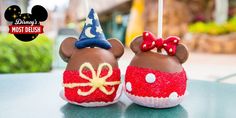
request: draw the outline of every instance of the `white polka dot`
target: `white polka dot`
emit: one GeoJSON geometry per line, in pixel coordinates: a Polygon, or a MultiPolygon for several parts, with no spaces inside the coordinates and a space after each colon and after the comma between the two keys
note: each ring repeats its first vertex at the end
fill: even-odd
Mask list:
{"type": "Polygon", "coordinates": [[[178,96],[177,92],[172,92],[169,96],[170,99],[172,100],[176,100],[178,96]]]}
{"type": "Polygon", "coordinates": [[[177,40],[174,40],[174,43],[177,43],[177,40]]]}
{"type": "Polygon", "coordinates": [[[152,46],[155,45],[155,41],[153,41],[152,44],[152,46]]]}
{"type": "Polygon", "coordinates": [[[148,34],[150,33],[145,33],[146,36],[150,35],[148,34]]]}
{"type": "Polygon", "coordinates": [[[174,50],[171,48],[170,47],[169,52],[172,52],[174,50]]]}
{"type": "Polygon", "coordinates": [[[146,44],[145,45],[144,43],[143,48],[146,48],[146,44]]]}
{"type": "Polygon", "coordinates": [[[132,86],[130,82],[127,82],[126,84],[126,88],[128,91],[132,91],[132,86]]]}
{"type": "Polygon", "coordinates": [[[154,83],[156,79],[155,75],[152,73],[148,73],[145,78],[146,82],[149,83],[154,83]]]}

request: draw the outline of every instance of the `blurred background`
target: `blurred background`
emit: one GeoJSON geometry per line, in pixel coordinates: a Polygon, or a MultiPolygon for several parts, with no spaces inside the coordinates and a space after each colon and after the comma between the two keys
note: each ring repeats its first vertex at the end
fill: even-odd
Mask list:
{"type": "MultiPolygon", "coordinates": [[[[58,49],[62,41],[69,36],[77,38],[82,30],[87,13],[85,5],[85,0],[0,0],[0,74],[27,73],[37,72],[38,73],[44,72],[58,74],[62,74],[66,65],[60,58],[58,54],[58,49]],[[8,34],[8,26],[10,23],[5,20],[4,15],[5,9],[11,5],[17,5],[21,7],[22,12],[30,12],[32,7],[35,5],[41,5],[45,7],[49,14],[48,19],[42,23],[44,26],[44,34],[40,34],[34,41],[25,43],[19,41],[12,35],[8,34]]],[[[186,44],[191,52],[189,59],[183,66],[184,66],[190,79],[195,79],[211,81],[217,81],[229,83],[236,83],[236,0],[164,0],[163,38],[173,35],[181,37],[181,42],[186,44]]],[[[107,38],[118,38],[126,47],[124,56],[119,61],[122,74],[125,74],[126,67],[127,67],[134,54],[128,47],[133,38],[142,34],[143,31],[147,30],[157,34],[157,24],[158,0],[98,0],[88,0],[89,6],[95,9],[99,16],[101,24],[107,38]]]]}

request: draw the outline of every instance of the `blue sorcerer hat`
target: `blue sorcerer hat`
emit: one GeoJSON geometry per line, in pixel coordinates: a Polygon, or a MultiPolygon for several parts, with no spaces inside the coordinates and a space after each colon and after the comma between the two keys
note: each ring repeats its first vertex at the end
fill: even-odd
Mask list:
{"type": "Polygon", "coordinates": [[[77,48],[94,47],[94,46],[102,48],[107,49],[111,48],[111,45],[106,39],[102,29],[97,15],[94,11],[94,9],[91,9],[87,18],[86,19],[84,27],[82,31],[78,40],[76,41],[75,45],[77,48]]]}

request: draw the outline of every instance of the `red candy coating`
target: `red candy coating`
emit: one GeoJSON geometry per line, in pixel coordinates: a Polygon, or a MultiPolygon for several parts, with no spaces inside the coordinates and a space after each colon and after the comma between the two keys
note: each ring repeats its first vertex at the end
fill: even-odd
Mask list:
{"type": "MultiPolygon", "coordinates": [[[[115,90],[111,95],[107,95],[97,88],[94,92],[87,96],[82,96],[77,94],[78,89],[79,89],[84,92],[87,91],[91,90],[91,86],[80,87],[70,88],[65,87],[64,89],[65,93],[65,97],[70,101],[73,101],[79,103],[99,102],[112,102],[116,96],[116,92],[118,89],[119,85],[114,85],[115,90]]],[[[63,80],[63,82],[64,84],[69,83],[88,83],[89,81],[84,79],[79,76],[79,71],[75,71],[68,70],[64,71],[63,80]]],[[[110,82],[113,81],[120,81],[120,71],[118,68],[114,68],[113,71],[112,75],[108,78],[107,79],[106,81],[110,82]]],[[[100,76],[101,77],[107,75],[108,71],[107,67],[106,69],[102,69],[100,76]]],[[[81,72],[90,77],[91,79],[92,75],[91,71],[87,70],[84,70],[81,72]]],[[[108,85],[104,87],[109,91],[111,90],[112,86],[108,86],[108,85]]],[[[95,70],[96,72],[98,71],[96,70],[95,70]]]]}
{"type": "Polygon", "coordinates": [[[127,92],[133,95],[145,97],[157,97],[161,98],[169,97],[169,95],[173,92],[175,92],[180,96],[184,95],[186,88],[186,84],[187,78],[184,69],[180,72],[171,73],[167,72],[163,72],[146,68],[135,67],[133,66],[129,66],[127,69],[125,79],[125,84],[130,81],[132,90],[130,91],[129,92],[126,88],[126,92],[127,92]],[[155,75],[155,82],[151,83],[146,82],[145,76],[146,77],[147,74],[151,73],[155,75]]]}

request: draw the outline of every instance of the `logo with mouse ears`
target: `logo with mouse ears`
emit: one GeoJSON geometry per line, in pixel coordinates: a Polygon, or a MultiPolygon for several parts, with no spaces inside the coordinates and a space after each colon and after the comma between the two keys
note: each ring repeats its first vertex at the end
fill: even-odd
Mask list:
{"type": "Polygon", "coordinates": [[[9,32],[10,34],[14,34],[15,37],[21,41],[23,41],[25,42],[34,40],[38,35],[39,34],[43,33],[43,26],[39,23],[46,20],[48,16],[48,14],[45,8],[39,5],[35,5],[31,10],[31,14],[29,13],[21,13],[21,9],[17,5],[13,5],[9,7],[6,10],[4,15],[6,20],[12,22],[11,26],[10,24],[9,27],[9,32]]]}

